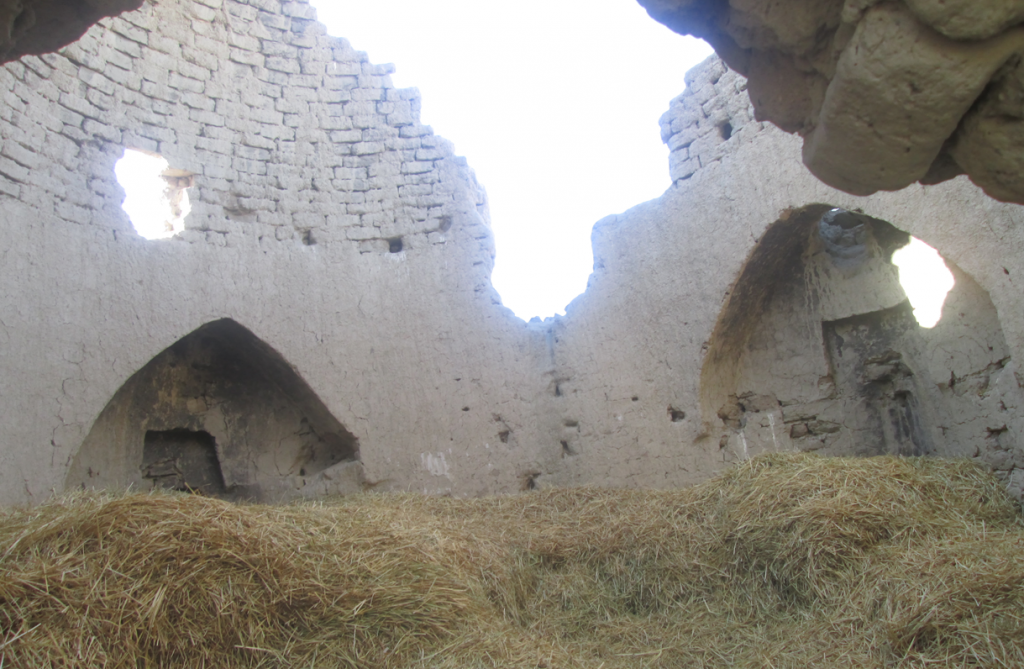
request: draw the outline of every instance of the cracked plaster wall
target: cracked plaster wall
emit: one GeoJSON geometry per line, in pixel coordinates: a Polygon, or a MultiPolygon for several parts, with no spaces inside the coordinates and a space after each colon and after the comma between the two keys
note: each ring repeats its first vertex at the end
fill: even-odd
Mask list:
{"type": "MultiPolygon", "coordinates": [[[[709,477],[737,457],[735,449],[721,447],[723,421],[705,397],[735,395],[749,373],[738,362],[707,371],[707,358],[720,344],[738,282],[771,228],[809,206],[863,211],[936,247],[992,300],[987,322],[1001,323],[1006,351],[994,362],[1007,371],[1024,348],[1024,306],[1015,284],[1024,271],[1021,207],[993,202],[964,179],[861,199],[824,186],[803,170],[798,140],[753,119],[740,77],[712,59],[689,75],[690,86],[661,121],[672,152],[673,187],[660,198],[598,222],[593,232],[595,266],[588,290],[561,317],[538,326],[521,323],[501,306],[489,282],[493,253],[484,192],[450,146],[417,121],[418,95],[392,88],[386,72],[341,40],[327,37],[306,3],[271,0],[185,0],[156,4],[102,23],[62,53],[23,59],[0,70],[6,104],[0,112],[0,282],[0,417],[0,503],[37,502],[90,468],[83,442],[107,430],[102,415],[133,375],[206,324],[231,318],[281,358],[335,421],[357,441],[360,485],[435,493],[480,494],[576,483],[659,487],[691,484],[709,477]],[[112,168],[126,146],[157,151],[177,169],[196,174],[185,231],[169,241],[147,241],[133,233],[112,168]]],[[[1015,427],[991,432],[1011,463],[1019,456],[1015,427]]],[[[982,357],[966,365],[964,378],[987,367],[982,357]]],[[[999,374],[999,383],[1017,382],[1011,373],[999,374]]]]}

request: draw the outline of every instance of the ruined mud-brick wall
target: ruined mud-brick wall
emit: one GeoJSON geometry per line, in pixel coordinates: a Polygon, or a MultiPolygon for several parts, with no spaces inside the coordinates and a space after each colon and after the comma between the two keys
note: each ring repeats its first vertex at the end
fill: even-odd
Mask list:
{"type": "Polygon", "coordinates": [[[100,24],[62,52],[15,61],[1,69],[0,218],[0,324],[0,502],[37,501],[66,484],[121,485],[179,478],[182,465],[159,460],[160,445],[185,440],[203,462],[206,444],[215,442],[225,481],[274,497],[343,491],[363,485],[458,493],[519,489],[560,447],[537,436],[543,421],[538,397],[548,393],[544,342],[500,307],[488,280],[494,254],[484,192],[452,147],[418,122],[419,94],[391,86],[388,67],[375,65],[345,41],[327,36],[307,3],[272,0],[182,0],[154,3],[100,24]],[[144,240],[136,234],[121,207],[124,194],[113,172],[126,147],[157,153],[193,182],[185,231],[170,240],[144,240]],[[151,438],[155,455],[143,465],[144,440],[151,438]],[[159,403],[146,412],[140,397],[159,403]]]}
{"type": "Polygon", "coordinates": [[[669,171],[673,183],[690,177],[697,171],[735,150],[737,141],[729,142],[735,134],[742,141],[748,141],[766,126],[754,119],[754,110],[746,94],[746,79],[731,70],[718,58],[709,58],[685,75],[686,90],[671,101],[669,110],[660,118],[662,140],[669,149],[669,171]]]}
{"type": "Polygon", "coordinates": [[[994,202],[963,178],[932,187],[914,187],[898,192],[859,198],[823,185],[800,164],[800,140],[753,119],[744,79],[714,57],[689,73],[687,90],[660,120],[670,151],[673,186],[663,197],[597,223],[593,233],[595,268],[587,293],[569,307],[566,318],[551,329],[567,458],[551,481],[675,486],[703,480],[727,464],[769,450],[814,450],[830,454],[904,453],[977,458],[999,473],[1019,496],[1024,482],[1024,427],[1019,419],[1022,396],[1015,360],[1024,354],[1024,301],[1016,284],[1024,274],[1024,209],[994,202]],[[947,299],[943,320],[931,332],[916,326],[888,255],[909,233],[939,249],[959,282],[947,299]],[[854,264],[838,263],[825,249],[822,220],[833,208],[851,211],[858,234],[854,264]]]}
{"type": "Polygon", "coordinates": [[[327,37],[308,3],[206,1],[154,5],[108,20],[59,54],[29,57],[4,69],[7,96],[3,119],[10,124],[1,153],[4,192],[43,211],[51,206],[65,220],[82,224],[123,225],[122,196],[111,167],[126,147],[162,154],[174,167],[200,175],[191,197],[195,205],[184,239],[191,242],[228,243],[239,233],[283,241],[295,238],[310,244],[336,239],[358,241],[360,252],[389,252],[388,239],[402,238],[407,248],[446,241],[457,189],[472,197],[481,214],[476,235],[489,244],[484,194],[448,144],[418,122],[419,96],[415,89],[395,90],[388,77],[392,67],[374,65],[342,39],[327,37]]]}
{"type": "MultiPolygon", "coordinates": [[[[964,180],[861,199],[823,186],[803,169],[797,139],[752,120],[741,79],[713,60],[698,69],[661,123],[672,151],[674,186],[660,198],[597,223],[593,235],[595,266],[588,290],[560,320],[527,327],[501,307],[489,283],[493,251],[483,192],[451,148],[418,123],[416,94],[393,90],[386,73],[339,40],[327,37],[305,3],[272,1],[161,2],[105,23],[63,53],[17,62],[0,71],[6,104],[0,117],[0,283],[0,503],[33,502],[66,485],[187,487],[242,498],[277,499],[377,488],[478,495],[573,483],[658,487],[695,484],[740,459],[766,449],[842,450],[867,419],[828,414],[856,401],[858,377],[868,371],[884,401],[916,394],[933,454],[979,456],[1016,485],[1021,458],[1016,361],[1024,354],[1024,294],[1014,285],[1024,273],[1024,216],[1020,207],[995,203],[964,180]],[[885,256],[874,255],[860,278],[876,305],[863,310],[845,277],[806,281],[827,258],[813,258],[814,226],[835,207],[923,239],[943,253],[963,279],[948,308],[963,308],[929,346],[907,321],[885,256]],[[126,219],[112,168],[127,147],[158,152],[191,178],[193,210],[182,233],[169,240],[144,241],[126,219]],[[836,371],[821,355],[827,332],[860,327],[850,319],[877,312],[909,348],[836,371]],[[843,373],[853,391],[817,413],[822,378],[843,373]],[[955,404],[955,424],[938,422],[944,402],[955,404]],[[833,301],[827,310],[810,298],[824,285],[833,301]]],[[[904,443],[882,430],[882,450],[904,443]]]]}

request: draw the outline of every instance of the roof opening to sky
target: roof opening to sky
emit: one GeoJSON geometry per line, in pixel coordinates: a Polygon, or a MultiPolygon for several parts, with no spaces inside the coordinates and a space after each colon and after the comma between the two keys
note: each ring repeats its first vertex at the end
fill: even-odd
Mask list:
{"type": "Polygon", "coordinates": [[[419,88],[423,96],[422,121],[454,143],[457,153],[466,157],[487,191],[498,253],[492,280],[504,303],[523,319],[560,313],[573,298],[584,291],[592,266],[590,228],[600,219],[661,195],[670,186],[666,148],[661,141],[658,120],[673,98],[684,91],[684,73],[713,52],[705,42],[675,34],[654,20],[633,0],[523,0],[511,3],[485,3],[467,0],[426,1],[422,0],[311,0],[329,33],[347,39],[376,63],[395,63],[395,86],[419,88]]]}
{"type": "Polygon", "coordinates": [[[892,261],[899,269],[899,280],[913,308],[914,315],[920,326],[926,328],[933,328],[941,320],[943,304],[948,294],[955,284],[955,279],[937,250],[916,237],[911,237],[910,243],[893,253],[892,261]]]}

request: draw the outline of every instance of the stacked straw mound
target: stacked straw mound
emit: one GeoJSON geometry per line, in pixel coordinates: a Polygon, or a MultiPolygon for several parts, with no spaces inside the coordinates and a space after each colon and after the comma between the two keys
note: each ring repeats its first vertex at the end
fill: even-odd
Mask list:
{"type": "Polygon", "coordinates": [[[238,506],[192,495],[72,495],[38,508],[0,514],[0,667],[586,667],[1024,667],[1024,529],[1018,509],[996,480],[968,462],[883,458],[853,460],[777,454],[755,459],[693,489],[667,492],[570,489],[474,500],[372,494],[301,507],[238,506]]]}

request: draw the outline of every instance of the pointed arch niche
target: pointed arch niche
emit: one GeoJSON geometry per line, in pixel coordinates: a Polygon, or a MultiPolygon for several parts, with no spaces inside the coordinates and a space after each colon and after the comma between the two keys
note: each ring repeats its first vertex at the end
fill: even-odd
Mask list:
{"type": "Polygon", "coordinates": [[[945,261],[956,282],[946,298],[939,323],[929,330],[918,326],[891,255],[910,241],[910,236],[885,221],[824,205],[811,205],[789,213],[766,231],[745,265],[722,310],[701,373],[701,402],[705,434],[718,442],[725,461],[741,460],[766,451],[815,451],[829,455],[929,455],[976,458],[992,467],[1018,496],[1024,488],[1023,399],[995,307],[984,289],[954,264],[945,261]]]}
{"type": "Polygon", "coordinates": [[[363,488],[357,440],[334,416],[280,354],[234,320],[224,319],[203,325],[153,358],[118,390],[101,413],[73,461],[65,487],[118,488],[191,490],[222,498],[266,502],[305,497],[355,492],[363,488]]]}

